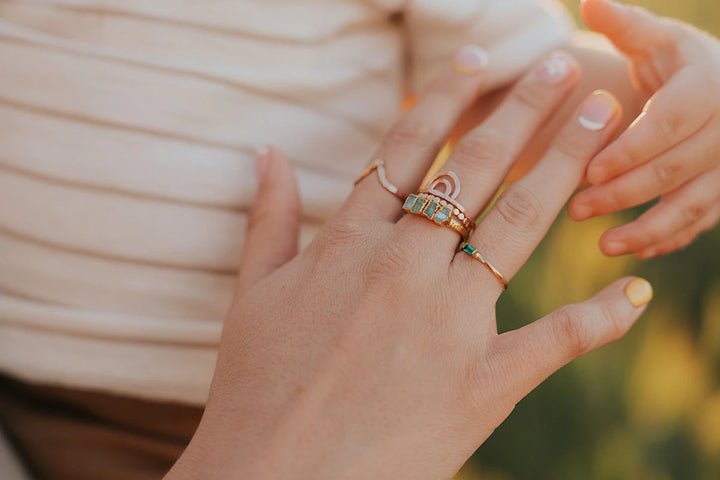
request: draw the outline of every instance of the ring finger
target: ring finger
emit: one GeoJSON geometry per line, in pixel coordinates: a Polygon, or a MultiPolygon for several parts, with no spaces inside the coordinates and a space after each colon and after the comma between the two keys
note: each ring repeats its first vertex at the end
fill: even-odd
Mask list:
{"type": "MultiPolygon", "coordinates": [[[[464,215],[472,219],[476,218],[495,193],[519,154],[536,131],[569,94],[578,81],[581,72],[575,61],[567,54],[555,52],[525,77],[514,87],[509,96],[488,119],[461,139],[443,169],[454,173],[462,184],[455,201],[467,209],[464,215]]],[[[448,245],[457,245],[458,237],[456,232],[444,228],[437,230],[439,235],[444,235],[448,245]]],[[[415,215],[408,215],[400,221],[425,226],[428,222],[415,215]]],[[[445,190],[453,187],[446,185],[445,190]]]]}

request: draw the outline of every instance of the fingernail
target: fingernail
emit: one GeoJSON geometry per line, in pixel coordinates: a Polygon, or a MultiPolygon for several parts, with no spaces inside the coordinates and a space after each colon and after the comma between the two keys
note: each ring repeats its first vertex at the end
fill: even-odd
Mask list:
{"type": "Polygon", "coordinates": [[[543,81],[552,84],[556,84],[568,77],[571,69],[571,61],[569,56],[561,52],[555,52],[544,62],[540,65],[536,71],[539,78],[543,81]]]}
{"type": "Polygon", "coordinates": [[[639,278],[632,280],[626,287],[624,291],[626,296],[634,307],[640,307],[649,303],[653,297],[653,290],[651,284],[646,280],[639,278]]]}
{"type": "Polygon", "coordinates": [[[456,54],[453,67],[455,71],[463,74],[472,75],[478,74],[486,69],[489,62],[489,58],[487,52],[481,47],[473,45],[469,45],[464,47],[456,54]]]}
{"type": "Polygon", "coordinates": [[[646,260],[652,258],[656,256],[656,251],[652,249],[646,249],[636,254],[637,258],[641,260],[646,260]]]}
{"type": "Polygon", "coordinates": [[[586,205],[582,204],[577,204],[572,207],[573,216],[579,220],[583,220],[589,218],[592,214],[592,208],[586,205]]]}
{"type": "Polygon", "coordinates": [[[594,92],[590,98],[583,105],[579,119],[580,124],[585,128],[592,131],[599,131],[605,128],[613,117],[618,107],[617,102],[613,96],[604,90],[599,90],[594,92]]]}
{"type": "Polygon", "coordinates": [[[624,254],[627,250],[627,244],[623,242],[617,241],[607,243],[606,248],[606,252],[611,255],[619,255],[624,254]]]}
{"type": "Polygon", "coordinates": [[[255,167],[257,179],[259,183],[262,183],[264,179],[267,174],[269,168],[270,158],[270,148],[267,146],[261,146],[256,150],[255,155],[255,167]]]}

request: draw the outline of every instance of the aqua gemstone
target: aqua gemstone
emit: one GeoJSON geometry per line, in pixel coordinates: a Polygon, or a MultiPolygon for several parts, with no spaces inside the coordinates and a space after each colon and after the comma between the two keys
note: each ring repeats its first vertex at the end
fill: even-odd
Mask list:
{"type": "Polygon", "coordinates": [[[426,216],[430,219],[432,219],[435,214],[435,212],[437,209],[438,205],[436,202],[432,201],[430,202],[429,202],[423,213],[426,216]]]}
{"type": "Polygon", "coordinates": [[[403,206],[404,209],[408,210],[412,207],[415,202],[417,198],[417,196],[413,194],[412,194],[407,197],[407,198],[403,206]]]}
{"type": "Polygon", "coordinates": [[[461,249],[465,252],[471,255],[472,255],[477,251],[475,248],[468,244],[465,244],[463,248],[461,249]]]}
{"type": "Polygon", "coordinates": [[[416,201],[412,207],[410,212],[416,213],[420,213],[423,209],[424,206],[427,202],[427,200],[421,197],[417,197],[416,201]]]}
{"type": "Polygon", "coordinates": [[[442,223],[446,221],[450,218],[450,214],[451,212],[449,208],[445,207],[443,207],[435,213],[435,215],[434,220],[438,223],[442,223]]]}

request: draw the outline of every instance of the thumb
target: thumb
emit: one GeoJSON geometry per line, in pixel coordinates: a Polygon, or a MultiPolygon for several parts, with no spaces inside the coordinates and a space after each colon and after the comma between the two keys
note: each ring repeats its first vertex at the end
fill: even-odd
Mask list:
{"type": "Polygon", "coordinates": [[[497,358],[492,358],[492,364],[502,365],[503,378],[497,379],[504,393],[516,403],[553,373],[571,361],[604,345],[621,338],[630,328],[645,309],[652,297],[652,288],[647,281],[638,278],[632,279],[626,278],[617,281],[589,300],[579,304],[566,306],[535,322],[517,330],[508,332],[497,338],[499,343],[493,351],[497,358]]]}
{"type": "Polygon", "coordinates": [[[676,24],[668,20],[657,16],[641,7],[625,5],[613,0],[582,0],[580,10],[581,15],[584,21],[590,29],[606,36],[619,50],[628,55],[648,54],[659,48],[664,48],[674,44],[678,40],[679,28],[676,24]]]}
{"type": "Polygon", "coordinates": [[[289,261],[297,254],[301,209],[297,183],[292,166],[277,149],[262,147],[256,154],[255,163],[259,186],[257,195],[249,215],[246,237],[239,270],[238,287],[239,291],[249,287],[289,261]]]}

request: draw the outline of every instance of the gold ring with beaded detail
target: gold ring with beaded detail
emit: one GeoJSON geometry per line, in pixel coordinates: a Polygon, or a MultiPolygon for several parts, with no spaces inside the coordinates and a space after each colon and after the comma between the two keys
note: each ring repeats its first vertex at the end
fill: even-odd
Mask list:
{"type": "Polygon", "coordinates": [[[501,283],[503,290],[507,290],[508,286],[508,281],[504,277],[491,263],[487,261],[481,253],[474,247],[470,245],[465,241],[461,246],[460,250],[469,255],[470,257],[479,262],[489,270],[497,279],[501,283]]]}
{"type": "Polygon", "coordinates": [[[463,206],[457,202],[456,198],[460,190],[460,182],[455,172],[446,172],[438,175],[431,180],[426,187],[419,192],[408,196],[403,206],[405,212],[423,217],[458,233],[464,242],[469,238],[475,228],[475,224],[468,216],[463,206]]]}
{"type": "Polygon", "coordinates": [[[368,167],[357,179],[353,184],[356,185],[373,173],[376,172],[379,183],[384,189],[404,202],[408,196],[399,191],[399,188],[393,184],[388,180],[384,166],[384,159],[378,158],[371,163],[368,167]]]}

